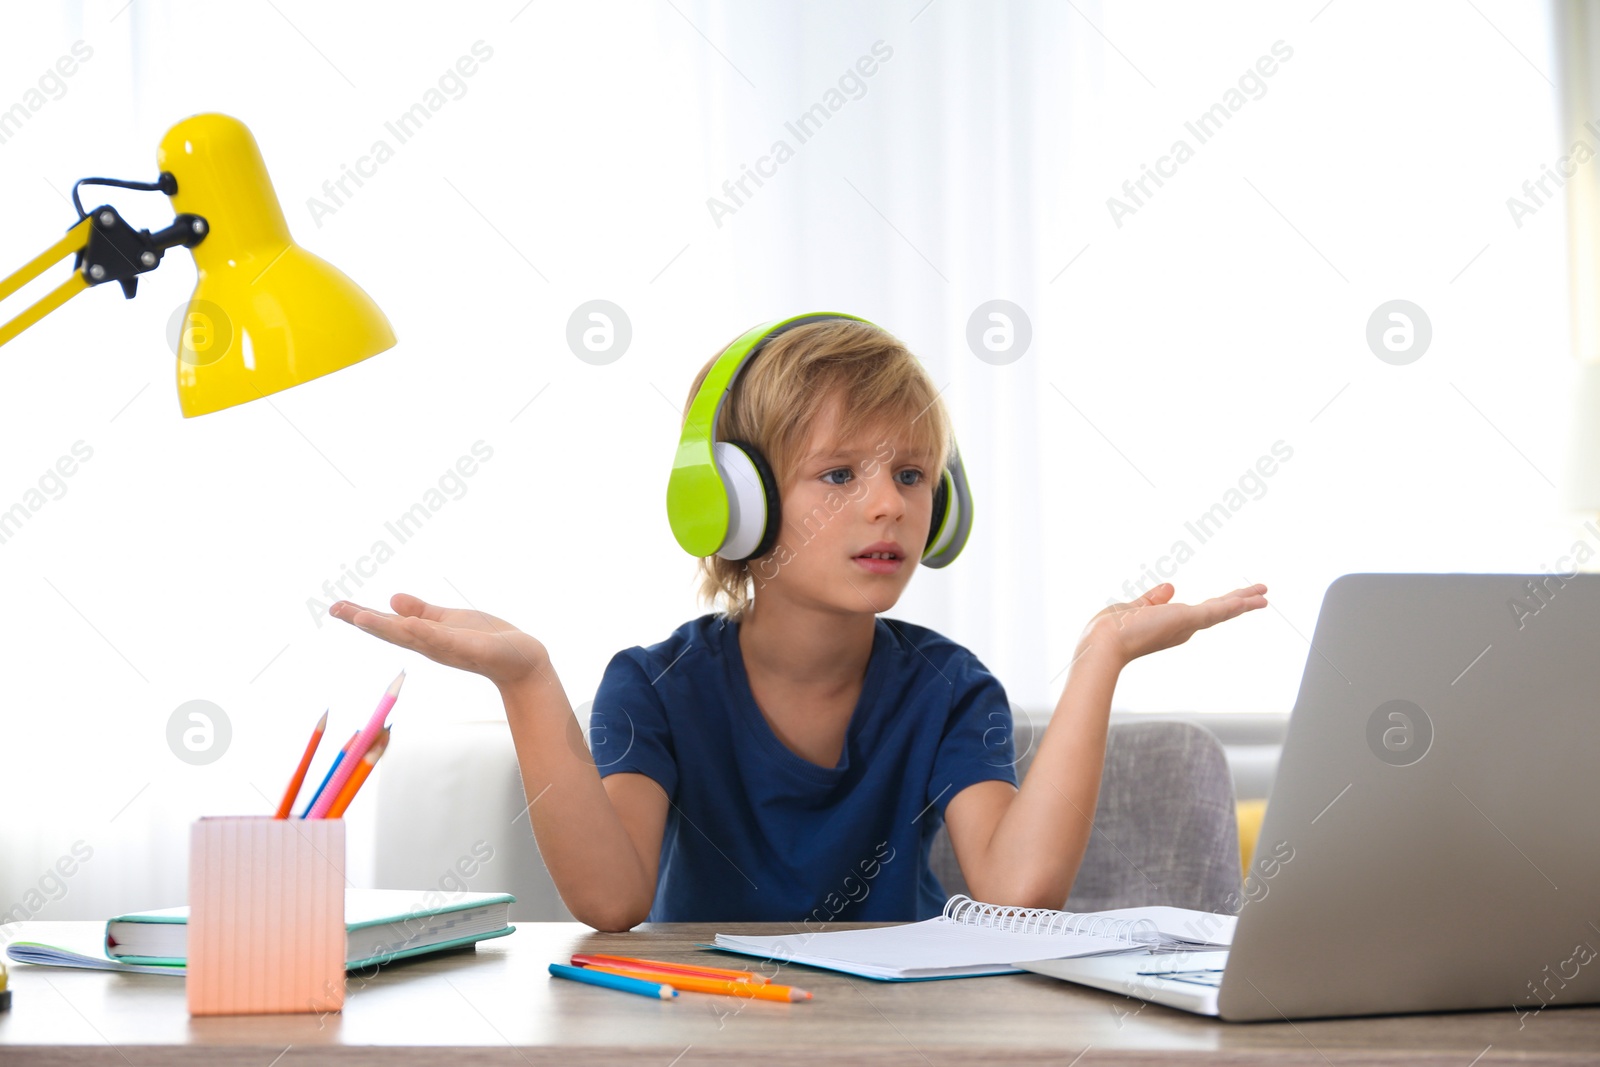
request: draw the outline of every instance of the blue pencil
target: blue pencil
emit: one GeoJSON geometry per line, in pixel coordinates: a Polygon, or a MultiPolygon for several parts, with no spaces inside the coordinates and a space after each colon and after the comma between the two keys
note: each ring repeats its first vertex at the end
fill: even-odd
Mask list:
{"type": "Polygon", "coordinates": [[[551,963],[549,969],[550,975],[593,985],[661,999],[670,999],[678,995],[678,991],[669,985],[575,967],[551,963]]]}
{"type": "Polygon", "coordinates": [[[321,783],[313,795],[307,806],[302,812],[300,817],[304,818],[315,805],[320,796],[329,783],[344,757],[350,745],[360,733],[359,729],[351,738],[345,747],[340,750],[321,783]]]}

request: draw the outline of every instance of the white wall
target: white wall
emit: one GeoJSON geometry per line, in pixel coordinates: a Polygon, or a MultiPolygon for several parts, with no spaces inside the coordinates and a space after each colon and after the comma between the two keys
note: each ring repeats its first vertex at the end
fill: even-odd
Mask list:
{"type": "MultiPolygon", "coordinates": [[[[152,179],[161,133],[188,114],[220,109],[253,128],[297,239],[350,274],[391,316],[399,346],[348,371],[254,404],[194,420],[179,417],[164,327],[194,285],[189,257],[179,251],[127,303],[111,288],[90,291],[0,352],[0,508],[16,503],[80,439],[94,454],[0,551],[7,693],[0,728],[7,814],[0,821],[0,908],[48,896],[40,918],[93,917],[182,899],[185,825],[197,815],[271,810],[314,718],[326,707],[341,742],[402,665],[411,673],[394,718],[397,747],[416,725],[497,715],[491,687],[312,616],[307,606],[480,439],[494,456],[355,596],[375,605],[397,590],[503,614],[546,641],[573,702],[586,700],[616,649],[657,641],[693,614],[692,563],[674,544],[661,507],[679,411],[691,375],[718,346],[757,321],[818,307],[862,313],[906,338],[945,387],[979,507],[972,542],[955,566],[920,575],[892,614],[933,626],[975,649],[1024,708],[1049,708],[1082,623],[1181,538],[1197,550],[1173,577],[1183,600],[1265,580],[1272,606],[1128,669],[1115,701],[1124,710],[1287,710],[1324,587],[1349,570],[1540,570],[1569,548],[1577,526],[1556,508],[1568,372],[1561,205],[1513,224],[1505,202],[1558,157],[1551,49],[1544,7],[1511,3],[1010,4],[623,4],[323,5],[97,1],[8,7],[0,15],[0,109],[20,103],[77,40],[94,51],[0,147],[0,271],[22,264],[73,222],[64,193],[86,174],[152,179]],[[720,227],[706,205],[881,40],[893,56],[720,227]],[[348,201],[318,219],[307,205],[479,41],[494,53],[348,201]],[[1381,363],[1363,339],[1372,310],[1394,297],[1415,301],[1433,321],[1432,348],[1409,367],[1381,363]],[[603,368],[576,359],[563,340],[572,309],[595,297],[621,304],[634,326],[630,350],[603,368]],[[973,310],[995,297],[1020,304],[1033,326],[1028,352],[1004,367],[977,359],[964,338],[973,310]],[[233,739],[215,764],[188,766],[167,747],[167,719],[191,698],[223,707],[233,739]],[[1184,531],[1280,439],[1294,454],[1207,544],[1184,531]],[[1184,130],[1280,40],[1294,51],[1205,145],[1184,130]],[[1106,201],[1187,135],[1195,155],[1118,227],[1106,201]],[[94,850],[60,890],[46,871],[79,840],[94,850]]],[[[164,226],[171,211],[158,194],[106,193],[138,226],[164,226]]],[[[372,801],[352,808],[352,872],[371,876],[372,801]]]]}

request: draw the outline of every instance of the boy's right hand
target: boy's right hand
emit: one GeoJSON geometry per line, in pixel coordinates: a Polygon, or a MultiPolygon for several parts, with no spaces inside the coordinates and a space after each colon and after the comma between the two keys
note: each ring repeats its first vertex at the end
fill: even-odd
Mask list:
{"type": "Polygon", "coordinates": [[[474,609],[441,608],[402,592],[390,598],[395,615],[377,611],[346,601],[338,601],[329,608],[329,614],[396,645],[417,651],[440,663],[483,675],[503,690],[517,686],[531,676],[545,674],[549,656],[542,643],[503,620],[474,609]]]}

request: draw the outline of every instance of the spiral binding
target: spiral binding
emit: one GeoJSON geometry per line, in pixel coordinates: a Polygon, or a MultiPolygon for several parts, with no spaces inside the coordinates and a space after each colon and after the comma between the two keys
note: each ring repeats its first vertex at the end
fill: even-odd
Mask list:
{"type": "Polygon", "coordinates": [[[948,899],[943,912],[943,918],[962,924],[1019,933],[1076,934],[1113,939],[1128,944],[1158,944],[1161,938],[1158,927],[1149,919],[1133,920],[1082,913],[981,903],[962,893],[948,899]]]}

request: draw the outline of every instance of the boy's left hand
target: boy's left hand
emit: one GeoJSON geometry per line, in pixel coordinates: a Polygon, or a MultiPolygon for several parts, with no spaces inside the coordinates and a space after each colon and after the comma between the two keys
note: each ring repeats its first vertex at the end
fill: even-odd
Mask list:
{"type": "Polygon", "coordinates": [[[1172,583],[1163,583],[1131,602],[1111,605],[1095,615],[1086,629],[1080,645],[1109,644],[1116,659],[1124,665],[1134,659],[1187,641],[1196,631],[1267,605],[1264,593],[1267,587],[1259,583],[1194,605],[1169,602],[1175,590],[1172,583]]]}

